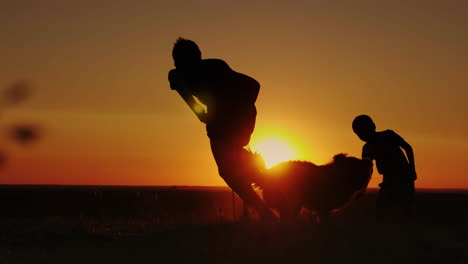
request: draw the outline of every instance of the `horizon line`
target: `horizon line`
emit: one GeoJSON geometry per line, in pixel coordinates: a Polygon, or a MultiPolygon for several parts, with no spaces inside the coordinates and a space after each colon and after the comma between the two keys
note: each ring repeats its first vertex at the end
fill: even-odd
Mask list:
{"type": "MultiPolygon", "coordinates": [[[[119,188],[123,187],[132,188],[154,188],[177,189],[192,189],[196,188],[205,189],[231,189],[227,186],[196,185],[124,185],[114,184],[110,185],[76,184],[0,184],[0,188],[7,187],[51,187],[64,188],[68,187],[87,188],[119,188]]],[[[427,191],[464,191],[468,192],[468,188],[458,188],[447,187],[443,188],[416,188],[416,190],[427,191]]],[[[366,189],[376,191],[380,189],[377,187],[370,187],[366,189]]]]}

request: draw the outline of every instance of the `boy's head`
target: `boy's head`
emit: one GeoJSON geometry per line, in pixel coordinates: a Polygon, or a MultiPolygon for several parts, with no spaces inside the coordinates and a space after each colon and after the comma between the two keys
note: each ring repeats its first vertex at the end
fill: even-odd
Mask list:
{"type": "Polygon", "coordinates": [[[172,54],[174,61],[175,67],[183,70],[192,68],[198,64],[201,60],[201,52],[199,48],[195,42],[191,40],[186,39],[179,37],[176,41],[172,50],[172,54]]]}
{"type": "Polygon", "coordinates": [[[360,139],[366,142],[368,142],[375,133],[376,127],[373,121],[369,116],[365,115],[358,115],[353,121],[352,125],[353,131],[357,134],[360,139]]]}

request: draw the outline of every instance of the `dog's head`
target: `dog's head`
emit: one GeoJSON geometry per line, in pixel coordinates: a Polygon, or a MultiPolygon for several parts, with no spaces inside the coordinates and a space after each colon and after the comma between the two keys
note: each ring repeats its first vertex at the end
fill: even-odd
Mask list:
{"type": "Polygon", "coordinates": [[[263,158],[260,154],[255,152],[248,148],[244,148],[240,156],[240,162],[236,165],[237,169],[241,170],[242,174],[250,179],[250,182],[254,183],[257,185],[262,185],[264,181],[264,174],[267,169],[266,164],[263,158]]]}
{"type": "Polygon", "coordinates": [[[370,180],[373,170],[373,165],[371,160],[367,159],[361,159],[353,157],[350,157],[345,154],[339,154],[334,156],[332,166],[336,171],[336,175],[338,175],[345,184],[355,190],[362,189],[366,188],[370,180]]]}

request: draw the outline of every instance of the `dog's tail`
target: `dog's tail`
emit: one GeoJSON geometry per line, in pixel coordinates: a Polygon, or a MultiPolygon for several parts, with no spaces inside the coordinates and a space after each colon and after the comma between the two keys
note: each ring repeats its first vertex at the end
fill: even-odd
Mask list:
{"type": "Polygon", "coordinates": [[[266,164],[262,156],[258,153],[253,151],[248,147],[244,149],[241,157],[242,161],[241,163],[243,167],[243,171],[248,175],[245,176],[249,177],[250,182],[256,187],[262,188],[265,184],[265,174],[267,169],[266,164]]]}

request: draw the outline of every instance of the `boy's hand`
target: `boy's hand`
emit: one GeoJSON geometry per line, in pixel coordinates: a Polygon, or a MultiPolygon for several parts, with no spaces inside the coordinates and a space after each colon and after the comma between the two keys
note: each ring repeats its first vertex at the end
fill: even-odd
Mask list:
{"type": "Polygon", "coordinates": [[[204,113],[198,114],[197,115],[199,119],[202,123],[207,124],[208,120],[208,116],[206,112],[202,112],[204,113]]]}
{"type": "Polygon", "coordinates": [[[412,171],[410,174],[410,179],[414,181],[418,178],[417,177],[416,171],[412,171]]]}
{"type": "Polygon", "coordinates": [[[173,90],[177,90],[183,88],[182,84],[183,80],[183,79],[180,73],[175,69],[173,69],[169,71],[168,75],[168,79],[170,83],[170,88],[173,90]]]}

